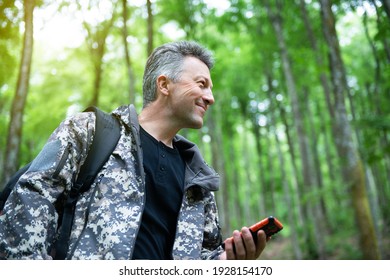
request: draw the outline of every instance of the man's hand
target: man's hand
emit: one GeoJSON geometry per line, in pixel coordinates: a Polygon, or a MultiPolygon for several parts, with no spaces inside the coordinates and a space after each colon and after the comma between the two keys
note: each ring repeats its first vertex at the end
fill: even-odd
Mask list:
{"type": "Polygon", "coordinates": [[[237,229],[233,233],[233,238],[229,238],[225,240],[225,252],[221,254],[220,259],[223,260],[254,260],[258,258],[264,249],[266,245],[267,240],[266,235],[263,230],[258,231],[257,236],[257,243],[254,242],[252,235],[250,231],[247,227],[243,227],[240,233],[237,229]],[[235,251],[233,248],[233,242],[234,243],[235,251]]]}

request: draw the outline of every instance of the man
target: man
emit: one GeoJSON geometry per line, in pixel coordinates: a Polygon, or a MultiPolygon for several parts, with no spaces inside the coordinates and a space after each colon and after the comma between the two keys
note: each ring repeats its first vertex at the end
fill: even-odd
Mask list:
{"type": "MultiPolygon", "coordinates": [[[[197,43],[191,42],[167,43],[157,48],[148,59],[145,69],[143,85],[144,106],[138,117],[133,105],[120,107],[113,112],[121,122],[121,136],[113,153],[98,175],[90,189],[81,196],[77,203],[67,259],[256,259],[265,247],[266,239],[263,231],[259,231],[256,245],[248,228],[233,232],[234,248],[232,239],[226,240],[223,248],[217,210],[213,192],[218,189],[219,178],[215,171],[205,163],[196,145],[176,134],[183,128],[202,128],[205,111],[214,103],[210,73],[213,63],[211,54],[197,43]]],[[[56,233],[58,216],[53,205],[65,190],[69,190],[72,182],[85,158],[93,137],[95,117],[93,113],[81,113],[66,120],[56,129],[43,149],[26,174],[22,176],[17,187],[11,194],[0,219],[0,255],[6,258],[51,259],[56,233]]]]}

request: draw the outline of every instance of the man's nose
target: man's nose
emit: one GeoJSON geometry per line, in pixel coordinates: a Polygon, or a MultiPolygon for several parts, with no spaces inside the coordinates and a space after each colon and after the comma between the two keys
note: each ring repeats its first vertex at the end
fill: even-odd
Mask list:
{"type": "Polygon", "coordinates": [[[207,105],[213,105],[215,101],[214,98],[212,91],[209,87],[208,89],[206,89],[204,96],[203,94],[203,99],[207,105]]]}

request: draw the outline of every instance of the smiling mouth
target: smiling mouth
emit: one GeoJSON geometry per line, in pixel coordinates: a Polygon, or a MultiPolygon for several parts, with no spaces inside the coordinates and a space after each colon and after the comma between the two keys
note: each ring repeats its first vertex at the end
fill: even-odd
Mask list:
{"type": "Polygon", "coordinates": [[[206,106],[201,105],[197,105],[200,107],[204,109],[205,112],[207,110],[206,106]]]}
{"type": "Polygon", "coordinates": [[[203,104],[199,102],[195,104],[199,107],[200,107],[205,111],[207,111],[207,105],[205,104],[203,104]]]}

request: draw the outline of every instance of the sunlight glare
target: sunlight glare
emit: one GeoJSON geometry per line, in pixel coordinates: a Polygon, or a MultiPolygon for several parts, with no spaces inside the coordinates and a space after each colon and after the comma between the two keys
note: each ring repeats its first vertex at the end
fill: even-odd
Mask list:
{"type": "Polygon", "coordinates": [[[213,0],[205,0],[204,2],[206,3],[207,7],[207,8],[212,9],[216,9],[217,13],[218,16],[222,15],[229,7],[230,9],[230,2],[227,0],[221,0],[217,1],[213,0]]]}
{"type": "Polygon", "coordinates": [[[84,41],[84,36],[81,22],[79,19],[72,17],[68,14],[54,13],[49,12],[45,9],[38,9],[35,14],[34,21],[35,28],[34,29],[34,39],[41,42],[45,47],[46,49],[53,50],[62,50],[65,48],[75,48],[80,46],[84,41]]]}

